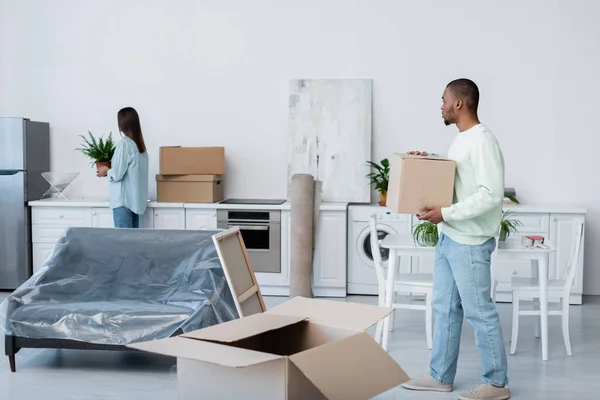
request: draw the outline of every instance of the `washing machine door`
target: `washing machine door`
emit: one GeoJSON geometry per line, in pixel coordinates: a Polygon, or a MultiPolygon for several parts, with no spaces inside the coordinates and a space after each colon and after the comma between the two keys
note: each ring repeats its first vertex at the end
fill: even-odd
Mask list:
{"type": "MultiPolygon", "coordinates": [[[[369,267],[374,269],[374,261],[370,242],[371,236],[370,228],[367,228],[362,231],[357,240],[357,252],[363,263],[369,267]]],[[[391,227],[387,225],[379,223],[377,226],[378,241],[379,245],[385,237],[391,234],[397,234],[397,232],[391,227]]],[[[389,249],[385,249],[380,246],[379,249],[381,256],[383,266],[386,266],[389,258],[389,249]]]]}

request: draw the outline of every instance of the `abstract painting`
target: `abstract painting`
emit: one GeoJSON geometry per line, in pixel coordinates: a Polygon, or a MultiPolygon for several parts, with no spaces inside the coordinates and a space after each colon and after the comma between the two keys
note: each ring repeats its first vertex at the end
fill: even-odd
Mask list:
{"type": "Polygon", "coordinates": [[[366,175],[371,171],[366,162],[371,158],[372,117],[372,79],[293,79],[290,84],[288,133],[288,197],[289,199],[291,176],[298,173],[309,173],[322,182],[322,202],[353,202],[368,203],[371,199],[371,189],[366,175]]]}

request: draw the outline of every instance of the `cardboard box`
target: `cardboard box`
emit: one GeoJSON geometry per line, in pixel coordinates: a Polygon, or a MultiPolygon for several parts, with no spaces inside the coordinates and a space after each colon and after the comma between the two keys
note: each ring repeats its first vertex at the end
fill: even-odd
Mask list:
{"type": "Polygon", "coordinates": [[[156,175],[157,187],[157,201],[162,202],[177,202],[200,203],[211,203],[223,200],[223,183],[220,175],[156,175]]]}
{"type": "Polygon", "coordinates": [[[131,348],[177,357],[177,374],[180,400],[213,399],[259,399],[263,400],[306,399],[365,400],[395,387],[410,379],[403,370],[365,330],[392,312],[392,308],[388,308],[338,301],[297,297],[264,312],[167,339],[131,344],[131,348]]]}
{"type": "Polygon", "coordinates": [[[428,157],[396,153],[389,156],[390,166],[389,182],[386,202],[386,206],[397,213],[408,214],[418,214],[421,206],[438,206],[445,207],[453,204],[455,175],[456,165],[454,161],[437,157],[428,157]]]}
{"type": "Polygon", "coordinates": [[[225,174],[225,151],[224,147],[192,147],[170,146],[164,146],[160,148],[160,173],[164,175],[220,175],[225,174]]]}

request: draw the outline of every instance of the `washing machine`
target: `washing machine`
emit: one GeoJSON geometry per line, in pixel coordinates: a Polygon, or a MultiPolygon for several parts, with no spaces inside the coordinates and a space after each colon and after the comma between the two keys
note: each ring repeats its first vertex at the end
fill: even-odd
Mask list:
{"type": "MultiPolygon", "coordinates": [[[[348,241],[347,245],[348,257],[348,281],[347,290],[348,294],[365,295],[378,295],[378,287],[375,269],[370,244],[370,216],[375,213],[377,217],[378,238],[380,243],[388,234],[410,235],[412,219],[410,215],[394,213],[387,208],[374,204],[351,204],[348,208],[348,241]]],[[[384,268],[388,267],[389,251],[380,247],[380,251],[384,268]]],[[[406,263],[410,264],[410,259],[401,259],[400,271],[407,268],[401,264],[406,263]]]]}

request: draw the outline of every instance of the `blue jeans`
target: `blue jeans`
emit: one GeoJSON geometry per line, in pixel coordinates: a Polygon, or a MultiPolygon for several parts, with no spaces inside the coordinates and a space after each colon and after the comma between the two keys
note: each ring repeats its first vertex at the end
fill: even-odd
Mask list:
{"type": "Polygon", "coordinates": [[[134,213],[126,207],[119,207],[114,209],[113,210],[113,214],[114,224],[115,228],[139,228],[139,215],[134,213]]]}
{"type": "Polygon", "coordinates": [[[491,298],[491,255],[495,249],[496,239],[492,238],[481,245],[464,245],[454,241],[442,233],[435,251],[434,284],[432,305],[435,317],[433,345],[430,367],[430,375],[443,384],[453,384],[456,373],[463,319],[463,315],[474,328],[476,345],[482,369],[481,382],[501,387],[507,385],[507,357],[499,318],[495,304],[491,298]]]}

